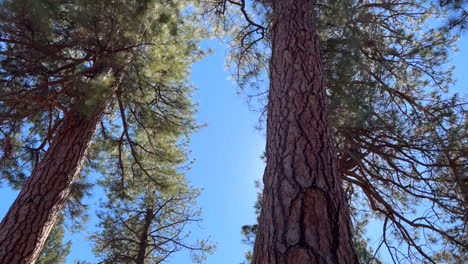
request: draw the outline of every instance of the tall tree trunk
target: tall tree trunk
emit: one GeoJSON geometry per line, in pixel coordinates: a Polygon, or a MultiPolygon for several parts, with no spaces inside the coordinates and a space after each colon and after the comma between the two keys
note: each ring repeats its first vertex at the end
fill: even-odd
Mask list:
{"type": "Polygon", "coordinates": [[[148,245],[148,237],[149,229],[153,220],[154,216],[154,212],[152,208],[148,208],[145,214],[144,223],[140,237],[138,253],[136,261],[136,264],[144,264],[145,262],[146,253],[148,245]]]}
{"type": "Polygon", "coordinates": [[[100,107],[91,117],[77,113],[70,118],[65,119],[42,160],[33,171],[30,177],[23,187],[17,198],[0,224],[0,264],[19,264],[34,263],[38,257],[51,230],[60,212],[68,198],[72,183],[79,176],[86,153],[99,122],[103,116],[104,107],[100,107]]]}
{"type": "Polygon", "coordinates": [[[323,76],[323,69],[320,54],[320,48],[314,25],[314,0],[273,0],[273,42],[270,75],[271,80],[268,109],[267,132],[267,165],[265,169],[263,203],[254,250],[253,264],[359,263],[358,257],[353,247],[349,210],[343,194],[327,112],[327,99],[323,76]]]}

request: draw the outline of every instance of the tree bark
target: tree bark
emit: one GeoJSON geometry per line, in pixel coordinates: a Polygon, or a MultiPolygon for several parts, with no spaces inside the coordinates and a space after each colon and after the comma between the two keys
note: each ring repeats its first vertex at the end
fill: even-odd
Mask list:
{"type": "Polygon", "coordinates": [[[324,82],[320,48],[314,25],[314,3],[310,0],[273,0],[273,39],[267,126],[267,165],[265,169],[263,203],[254,249],[253,264],[359,263],[358,257],[353,247],[351,222],[347,203],[342,190],[327,110],[327,97],[324,82]]]}
{"type": "Polygon", "coordinates": [[[100,106],[91,117],[79,113],[71,114],[71,118],[66,118],[43,158],[33,171],[30,177],[23,187],[17,198],[0,224],[0,263],[19,264],[34,263],[38,257],[51,230],[60,212],[68,199],[72,183],[79,176],[87,150],[95,133],[97,126],[103,115],[104,107],[100,106]]]}
{"type": "Polygon", "coordinates": [[[148,208],[146,211],[144,220],[144,224],[142,230],[141,236],[140,237],[138,253],[136,261],[136,264],[143,264],[145,263],[146,253],[148,246],[148,239],[149,229],[153,220],[154,216],[154,212],[152,208],[148,208]]]}

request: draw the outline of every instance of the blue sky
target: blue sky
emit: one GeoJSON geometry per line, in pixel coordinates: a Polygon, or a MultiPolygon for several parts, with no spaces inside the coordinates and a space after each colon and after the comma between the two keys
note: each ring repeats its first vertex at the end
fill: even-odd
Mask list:
{"type": "MultiPolygon", "coordinates": [[[[199,206],[203,208],[203,222],[193,228],[193,236],[203,238],[210,235],[213,242],[217,243],[217,249],[213,255],[208,257],[207,264],[240,263],[243,259],[243,254],[247,247],[241,244],[240,227],[245,224],[253,223],[255,219],[252,208],[256,198],[256,192],[253,182],[262,176],[264,165],[260,158],[264,148],[265,136],[254,128],[257,123],[258,113],[249,111],[246,103],[241,96],[236,95],[236,88],[224,67],[225,57],[225,47],[216,41],[208,41],[203,44],[215,49],[215,53],[193,66],[192,82],[199,89],[195,94],[195,101],[199,102],[199,112],[196,119],[201,123],[205,123],[209,125],[192,136],[191,144],[192,156],[196,161],[192,170],[188,172],[187,176],[195,187],[203,187],[204,191],[199,199],[199,206]]],[[[452,63],[457,66],[455,78],[459,81],[453,90],[466,94],[468,83],[467,75],[468,71],[468,36],[466,35],[459,41],[460,53],[454,56],[452,63]]],[[[66,261],[72,264],[74,259],[94,261],[89,242],[84,238],[91,233],[85,231],[72,236],[73,240],[72,252],[66,261]]],[[[4,215],[17,195],[3,184],[0,193],[0,218],[4,215]]],[[[187,254],[181,253],[173,257],[170,263],[180,264],[191,263],[187,254]]],[[[93,229],[96,219],[90,210],[91,217],[86,227],[88,231],[93,229]]],[[[94,208],[100,195],[96,195],[91,199],[87,201],[94,208]]]]}

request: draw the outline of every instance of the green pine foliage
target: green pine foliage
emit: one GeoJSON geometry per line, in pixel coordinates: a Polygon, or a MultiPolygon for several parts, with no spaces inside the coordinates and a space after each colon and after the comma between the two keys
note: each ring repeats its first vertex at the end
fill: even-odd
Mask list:
{"type": "MultiPolygon", "coordinates": [[[[112,221],[112,215],[123,217],[138,217],[130,214],[120,215],[123,210],[161,210],[154,215],[152,227],[156,235],[169,237],[177,234],[177,239],[163,243],[161,251],[158,245],[147,251],[152,262],[179,250],[182,245],[193,245],[193,251],[208,252],[213,248],[206,240],[191,244],[185,241],[190,233],[181,231],[189,224],[200,220],[194,201],[200,191],[190,187],[181,171],[187,166],[185,150],[189,135],[199,128],[194,119],[196,105],[190,100],[193,89],[188,78],[191,65],[205,55],[197,45],[205,33],[193,11],[189,1],[175,0],[6,0],[0,2],[0,160],[1,180],[19,189],[40,161],[64,121],[78,115],[92,117],[100,106],[107,106],[90,149],[87,154],[80,179],[75,183],[66,209],[66,222],[79,227],[68,216],[83,215],[87,208],[80,201],[93,190],[87,179],[89,172],[98,172],[108,195],[107,210],[102,212],[102,221],[112,221]],[[171,226],[157,231],[164,223],[171,226]]],[[[101,246],[100,254],[107,254],[110,248],[101,246]]],[[[194,259],[203,259],[203,254],[194,254],[194,259]]],[[[50,255],[48,248],[43,253],[50,255]]],[[[116,224],[115,229],[124,228],[116,224]]]]}
{"type": "Polygon", "coordinates": [[[101,123],[93,150],[88,156],[87,167],[118,167],[121,175],[131,174],[131,164],[143,168],[144,164],[138,162],[140,155],[163,155],[151,141],[160,132],[182,129],[188,134],[197,127],[193,119],[194,107],[190,99],[192,88],[188,83],[188,76],[191,64],[204,54],[196,45],[203,33],[192,16],[181,14],[187,1],[173,1],[169,0],[149,1],[124,0],[118,1],[87,1],[47,0],[35,1],[21,0],[17,1],[3,1],[0,16],[1,66],[0,78],[1,158],[3,176],[11,182],[22,182],[41,158],[62,121],[75,111],[88,115],[95,105],[111,102],[101,123]],[[112,166],[101,163],[100,154],[119,150],[113,154],[112,166]],[[111,87],[118,76],[124,76],[120,87],[111,87]],[[131,156],[132,161],[123,162],[123,156],[131,156]]]}
{"type": "Polygon", "coordinates": [[[214,249],[213,245],[206,239],[196,241],[190,238],[189,225],[200,221],[200,211],[195,205],[195,200],[200,190],[193,189],[182,183],[178,183],[169,194],[156,191],[154,186],[148,185],[133,186],[128,188],[125,195],[120,196],[109,193],[108,200],[101,205],[103,209],[98,215],[100,219],[99,230],[92,237],[95,244],[94,251],[101,260],[101,263],[165,263],[170,261],[172,255],[181,250],[188,251],[192,257],[193,263],[202,263],[205,259],[207,254],[211,254],[214,249]]]}
{"type": "MultiPolygon", "coordinates": [[[[121,177],[117,171],[101,180],[100,184],[107,190],[107,200],[100,205],[102,209],[98,215],[100,220],[99,229],[92,237],[95,245],[94,251],[103,263],[163,263],[169,261],[172,254],[182,250],[188,250],[194,263],[202,263],[207,255],[213,252],[214,246],[208,239],[196,240],[189,238],[190,233],[189,225],[200,221],[201,210],[196,207],[196,200],[201,190],[190,187],[185,177],[185,171],[190,168],[190,163],[187,159],[187,140],[183,138],[185,131],[181,130],[174,130],[158,134],[152,141],[159,151],[166,155],[150,156],[141,156],[140,163],[147,164],[146,168],[152,177],[144,177],[145,173],[138,168],[134,168],[131,180],[126,182],[122,188],[121,177]]],[[[111,159],[112,151],[109,155],[111,159]]]]}
{"type": "Polygon", "coordinates": [[[468,23],[468,0],[438,0],[439,4],[442,8],[447,9],[450,14],[448,18],[448,22],[447,25],[449,29],[458,28],[462,30],[466,30],[468,23]]]}

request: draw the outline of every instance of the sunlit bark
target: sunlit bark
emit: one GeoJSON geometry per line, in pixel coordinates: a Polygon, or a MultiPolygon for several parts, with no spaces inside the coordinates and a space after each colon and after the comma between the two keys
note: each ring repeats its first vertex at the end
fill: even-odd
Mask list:
{"type": "Polygon", "coordinates": [[[314,27],[314,1],[304,0],[275,0],[273,4],[273,41],[271,66],[270,70],[271,82],[269,98],[267,128],[267,164],[264,176],[264,185],[263,204],[254,251],[253,264],[261,264],[338,263],[359,263],[358,258],[352,245],[351,236],[352,232],[348,207],[342,190],[327,112],[327,100],[323,77],[323,71],[318,40],[314,27]]]}

